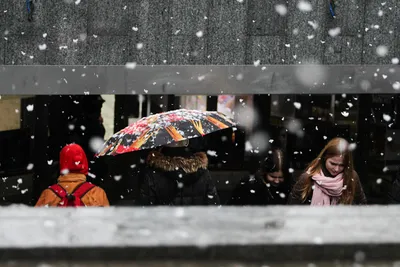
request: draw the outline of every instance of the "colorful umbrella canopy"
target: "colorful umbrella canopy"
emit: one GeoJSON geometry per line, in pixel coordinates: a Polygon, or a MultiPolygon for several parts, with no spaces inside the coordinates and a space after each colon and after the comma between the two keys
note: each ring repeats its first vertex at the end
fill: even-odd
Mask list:
{"type": "Polygon", "coordinates": [[[116,133],[108,140],[104,144],[96,156],[114,155],[147,149],[151,149],[168,144],[184,140],[203,136],[219,130],[226,129],[234,126],[237,124],[223,114],[215,111],[206,111],[204,112],[196,110],[179,109],[177,110],[161,113],[145,117],[116,133]]]}

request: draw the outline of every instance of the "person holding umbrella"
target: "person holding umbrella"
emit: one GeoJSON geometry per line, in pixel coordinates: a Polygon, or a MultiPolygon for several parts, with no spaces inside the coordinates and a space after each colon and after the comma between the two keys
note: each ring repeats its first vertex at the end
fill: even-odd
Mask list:
{"type": "Polygon", "coordinates": [[[147,161],[147,168],[144,174],[144,179],[140,189],[140,195],[139,204],[144,206],[151,205],[167,205],[178,206],[201,205],[220,205],[220,201],[217,192],[216,187],[207,168],[208,162],[207,155],[203,152],[193,153],[189,147],[189,140],[185,140],[169,145],[167,145],[158,150],[149,153],[147,161]]]}
{"type": "Polygon", "coordinates": [[[236,123],[221,113],[213,111],[205,111],[178,109],[145,117],[116,133],[104,143],[96,156],[112,156],[142,150],[151,150],[148,156],[139,194],[139,204],[144,205],[219,205],[220,201],[214,183],[208,170],[208,158],[204,152],[195,153],[189,146],[190,140],[201,137],[217,131],[234,127],[236,123]]]}

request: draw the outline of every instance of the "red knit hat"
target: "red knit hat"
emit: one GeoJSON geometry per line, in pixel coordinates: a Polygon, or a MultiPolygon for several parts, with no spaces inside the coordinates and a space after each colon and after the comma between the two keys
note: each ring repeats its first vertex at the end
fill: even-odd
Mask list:
{"type": "Polygon", "coordinates": [[[76,144],[69,144],[62,149],[60,153],[60,170],[61,174],[72,173],[79,173],[87,175],[88,173],[88,161],[84,151],[81,146],[80,146],[76,144]]]}

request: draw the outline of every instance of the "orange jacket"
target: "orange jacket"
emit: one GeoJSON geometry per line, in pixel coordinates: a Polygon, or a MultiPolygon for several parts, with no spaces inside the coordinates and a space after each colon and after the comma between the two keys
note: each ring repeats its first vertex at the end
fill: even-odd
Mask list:
{"type": "MultiPolygon", "coordinates": [[[[105,207],[109,207],[109,202],[106,195],[105,191],[99,187],[95,186],[97,187],[92,188],[89,192],[82,197],[82,201],[86,206],[105,207]]],[[[58,184],[64,188],[68,193],[72,193],[75,188],[80,184],[86,181],[86,177],[84,174],[74,173],[70,173],[66,175],[61,175],[58,179],[58,184]]],[[[56,207],[61,200],[53,191],[49,189],[45,189],[42,193],[35,207],[40,207],[45,206],[56,207]]]]}

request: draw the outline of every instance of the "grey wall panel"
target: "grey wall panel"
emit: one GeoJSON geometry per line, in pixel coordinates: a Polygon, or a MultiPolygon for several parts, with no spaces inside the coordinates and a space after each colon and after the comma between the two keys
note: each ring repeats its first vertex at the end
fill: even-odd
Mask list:
{"type": "Polygon", "coordinates": [[[287,29],[287,19],[288,13],[284,16],[280,15],[276,10],[276,5],[282,5],[287,7],[287,1],[279,0],[271,0],[267,1],[263,0],[253,0],[248,2],[248,13],[247,24],[248,34],[257,36],[262,35],[274,35],[285,36],[287,29]]]}
{"type": "Polygon", "coordinates": [[[210,6],[210,16],[209,29],[207,39],[207,64],[244,64],[245,60],[245,50],[247,38],[246,34],[247,8],[247,1],[245,0],[240,2],[235,0],[212,0],[210,6]]]}
{"type": "Polygon", "coordinates": [[[325,44],[325,48],[324,59],[323,64],[361,64],[361,57],[363,52],[362,49],[363,48],[362,39],[358,37],[348,36],[339,36],[335,37],[327,37],[325,44]]]}
{"type": "Polygon", "coordinates": [[[201,64],[205,64],[205,40],[203,37],[199,38],[196,36],[171,36],[169,44],[169,54],[168,58],[173,64],[194,65],[201,64]]]}
{"type": "Polygon", "coordinates": [[[170,35],[183,35],[189,38],[195,35],[197,32],[202,31],[204,35],[207,33],[208,17],[208,5],[209,1],[205,0],[201,1],[195,0],[172,0],[171,3],[170,13],[171,29],[170,35]]]}
{"type": "Polygon", "coordinates": [[[246,64],[262,64],[260,65],[269,64],[285,64],[286,58],[286,45],[285,47],[286,38],[283,36],[250,36],[248,42],[248,49],[245,50],[248,55],[246,64]]]}
{"type": "Polygon", "coordinates": [[[8,65],[46,65],[46,50],[39,50],[39,45],[43,45],[44,41],[42,36],[35,36],[22,35],[18,36],[8,36],[6,43],[5,64],[8,65]]]}
{"type": "Polygon", "coordinates": [[[135,21],[132,21],[133,15],[133,1],[125,0],[86,0],[89,1],[88,8],[88,14],[87,18],[88,22],[88,35],[114,35],[119,36],[124,35],[128,35],[131,30],[132,25],[135,21]]]}
{"type": "Polygon", "coordinates": [[[125,36],[88,36],[87,41],[86,57],[84,60],[84,65],[124,65],[129,62],[130,40],[125,36]]]}
{"type": "Polygon", "coordinates": [[[146,65],[157,64],[171,64],[168,60],[168,53],[169,45],[168,47],[170,28],[170,0],[161,1],[143,0],[135,0],[135,5],[134,12],[137,19],[135,23],[137,31],[136,41],[143,44],[143,48],[137,52],[137,63],[146,65]]]}
{"type": "Polygon", "coordinates": [[[46,64],[51,65],[82,65],[86,64],[85,60],[87,52],[87,38],[85,35],[80,37],[75,38],[71,36],[60,35],[55,37],[46,38],[45,42],[47,46],[46,55],[46,64]]]}

